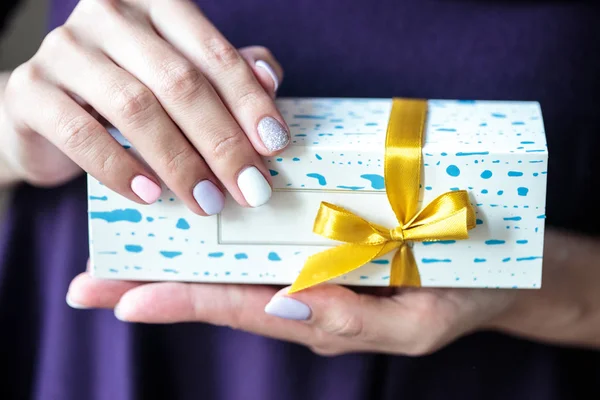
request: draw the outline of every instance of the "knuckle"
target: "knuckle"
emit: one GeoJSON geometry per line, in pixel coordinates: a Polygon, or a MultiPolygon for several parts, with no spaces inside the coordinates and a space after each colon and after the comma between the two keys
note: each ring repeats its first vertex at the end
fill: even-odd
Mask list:
{"type": "Polygon", "coordinates": [[[174,66],[169,66],[165,67],[161,81],[161,88],[160,88],[162,95],[170,99],[174,99],[189,98],[204,87],[204,80],[202,75],[198,69],[194,67],[191,63],[184,62],[174,66]]]}
{"type": "Polygon", "coordinates": [[[222,160],[230,157],[231,153],[235,152],[235,149],[239,147],[243,144],[244,137],[240,131],[234,131],[236,132],[226,135],[216,135],[212,145],[212,155],[215,160],[222,160]]]}
{"type": "Polygon", "coordinates": [[[51,54],[55,56],[57,52],[66,47],[71,47],[75,45],[76,41],[75,37],[71,30],[67,27],[63,25],[56,28],[47,34],[42,43],[41,48],[45,50],[47,54],[51,54]]]}
{"type": "Polygon", "coordinates": [[[97,129],[98,122],[90,117],[78,116],[77,117],[61,118],[58,123],[58,127],[57,132],[62,143],[67,152],[75,152],[79,153],[84,152],[90,147],[90,142],[94,140],[95,133],[97,129]]]}
{"type": "Polygon", "coordinates": [[[115,97],[114,101],[116,109],[120,111],[123,117],[130,123],[136,123],[148,116],[157,103],[153,93],[148,89],[140,85],[130,85],[114,92],[115,97]]]}
{"type": "Polygon", "coordinates": [[[236,103],[236,108],[241,108],[249,106],[258,106],[262,103],[265,96],[264,91],[259,91],[257,87],[253,85],[248,84],[247,86],[240,88],[236,103]]]}
{"type": "Polygon", "coordinates": [[[5,96],[10,97],[20,94],[28,88],[34,83],[40,80],[40,73],[37,67],[30,61],[21,65],[14,70],[13,71],[10,76],[5,89],[5,96]]]}
{"type": "Polygon", "coordinates": [[[172,175],[178,175],[184,172],[191,170],[197,170],[197,168],[190,168],[190,164],[197,155],[195,151],[189,146],[185,146],[185,147],[177,149],[173,149],[165,153],[162,161],[165,166],[167,174],[172,175]]]}
{"type": "Polygon", "coordinates": [[[322,329],[328,333],[339,337],[350,338],[355,338],[363,336],[364,332],[364,324],[362,318],[356,315],[350,313],[346,313],[329,319],[322,324],[322,329]]]}
{"type": "Polygon", "coordinates": [[[212,69],[228,69],[236,65],[241,61],[241,57],[237,50],[229,43],[225,40],[220,38],[211,38],[206,41],[204,45],[204,55],[207,65],[212,69]]]}

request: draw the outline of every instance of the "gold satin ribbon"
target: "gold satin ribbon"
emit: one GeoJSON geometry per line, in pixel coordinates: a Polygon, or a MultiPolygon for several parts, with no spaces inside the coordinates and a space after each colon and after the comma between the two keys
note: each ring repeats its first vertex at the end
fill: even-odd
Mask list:
{"type": "Polygon", "coordinates": [[[465,190],[443,193],[421,210],[417,210],[419,196],[423,138],[427,109],[427,100],[394,98],[386,135],[384,170],[387,197],[399,223],[397,227],[389,229],[370,222],[345,209],[323,201],[315,219],[313,231],[321,236],[345,243],[313,255],[309,258],[288,293],[293,293],[346,274],[389,252],[398,249],[391,262],[390,286],[421,286],[418,268],[411,249],[406,243],[414,241],[460,240],[468,238],[468,230],[475,228],[475,213],[465,190]]]}

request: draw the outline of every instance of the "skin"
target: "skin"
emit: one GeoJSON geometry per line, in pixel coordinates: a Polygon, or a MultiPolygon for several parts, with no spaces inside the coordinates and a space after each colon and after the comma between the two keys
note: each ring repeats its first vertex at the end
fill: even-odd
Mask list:
{"type": "MultiPolygon", "coordinates": [[[[49,35],[34,58],[9,75],[0,75],[0,120],[0,183],[6,186],[23,180],[41,186],[53,186],[69,180],[86,170],[132,201],[142,202],[128,187],[135,174],[164,179],[193,211],[203,214],[191,197],[191,186],[204,177],[220,182],[241,204],[245,202],[235,185],[235,171],[252,162],[264,172],[259,155],[269,155],[255,132],[256,122],[265,115],[281,118],[273,105],[274,83],[267,73],[253,67],[255,59],[266,60],[282,80],[282,68],[265,48],[233,49],[195,7],[184,1],[154,0],[126,2],[83,0],[65,25],[49,35]],[[151,169],[132,159],[110,140],[102,122],[109,122],[119,128],[139,148],[151,169]],[[32,103],[40,112],[30,113],[32,103]],[[92,15],[103,24],[91,23],[92,15]]],[[[155,323],[204,322],[307,345],[319,354],[334,355],[352,352],[377,352],[418,356],[431,353],[460,337],[480,330],[493,330],[546,343],[593,348],[600,348],[600,276],[598,239],[549,229],[545,238],[543,288],[536,290],[403,289],[359,290],[333,285],[321,285],[290,296],[310,306],[311,314],[307,321],[288,321],[265,313],[263,309],[273,296],[286,296],[286,290],[269,286],[227,285],[166,282],[146,283],[98,280],[83,272],[72,281],[66,299],[75,308],[110,308],[123,321],[155,323]]]]}

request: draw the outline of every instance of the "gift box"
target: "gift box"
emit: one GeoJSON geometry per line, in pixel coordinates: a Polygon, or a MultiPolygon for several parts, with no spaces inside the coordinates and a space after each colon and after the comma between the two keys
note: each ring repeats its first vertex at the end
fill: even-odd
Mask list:
{"type": "MultiPolygon", "coordinates": [[[[537,102],[470,101],[405,99],[283,98],[276,102],[291,131],[292,143],[280,156],[265,158],[273,184],[273,195],[269,203],[259,208],[240,207],[228,195],[225,208],[220,215],[205,217],[194,214],[163,185],[163,196],[153,205],[138,205],[119,195],[88,175],[91,274],[103,278],[142,281],[182,281],[292,285],[296,291],[325,282],[362,286],[400,286],[498,288],[540,288],[542,271],[547,163],[548,152],[541,109],[537,102]]],[[[137,157],[135,149],[117,131],[111,131],[116,139],[137,157]]]]}

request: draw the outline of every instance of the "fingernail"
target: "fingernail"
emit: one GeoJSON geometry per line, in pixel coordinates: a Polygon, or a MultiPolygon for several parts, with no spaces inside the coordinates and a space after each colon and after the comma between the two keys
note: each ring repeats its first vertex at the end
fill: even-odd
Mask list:
{"type": "Polygon", "coordinates": [[[248,167],[239,174],[237,182],[239,188],[247,203],[252,207],[258,207],[267,203],[271,196],[272,190],[269,184],[260,171],[255,167],[248,167]]]}
{"type": "Polygon", "coordinates": [[[275,296],[266,306],[264,310],[266,313],[271,315],[286,319],[295,320],[306,320],[310,318],[311,312],[310,308],[305,304],[295,299],[284,296],[275,296]]]}
{"type": "Polygon", "coordinates": [[[151,180],[144,176],[138,175],[132,180],[131,184],[131,188],[134,193],[141,199],[146,203],[151,204],[155,202],[160,197],[161,193],[161,188],[155,183],[151,180]]]}
{"type": "Polygon", "coordinates": [[[66,302],[69,307],[76,309],[87,309],[90,308],[77,303],[71,299],[69,294],[67,294],[66,298],[66,302]]]}
{"type": "Polygon", "coordinates": [[[271,117],[263,117],[258,124],[257,130],[264,145],[269,151],[277,151],[286,147],[290,141],[290,136],[287,130],[275,119],[271,117]]]}
{"type": "Polygon", "coordinates": [[[268,63],[262,60],[258,60],[255,62],[255,66],[264,70],[270,76],[273,81],[274,85],[274,91],[276,92],[278,88],[279,84],[279,80],[276,73],[268,63]]]}
{"type": "Polygon", "coordinates": [[[221,212],[224,206],[224,196],[217,186],[209,180],[203,180],[196,185],[193,189],[193,195],[196,201],[206,214],[211,215],[217,214],[221,212]]]}
{"type": "Polygon", "coordinates": [[[118,303],[115,307],[114,312],[115,317],[119,320],[124,322],[128,322],[126,318],[124,318],[123,314],[120,307],[119,308],[119,304],[118,303]]]}

